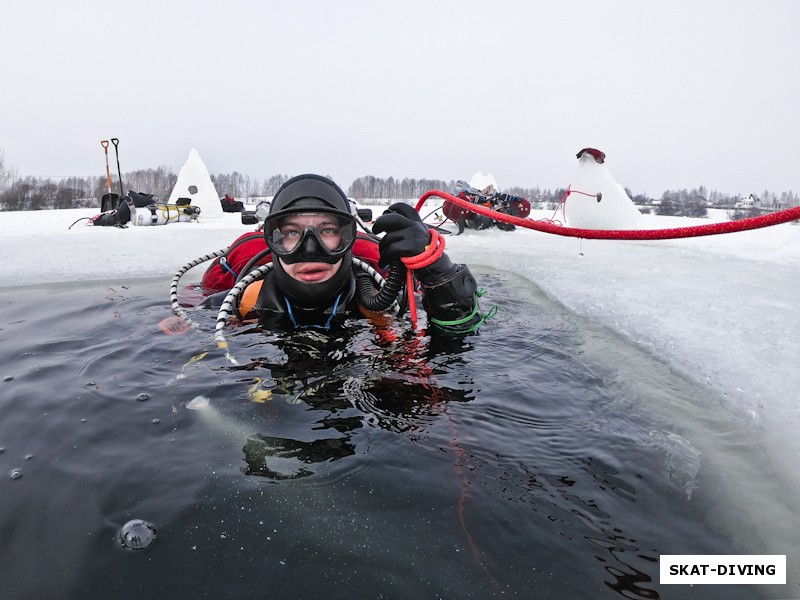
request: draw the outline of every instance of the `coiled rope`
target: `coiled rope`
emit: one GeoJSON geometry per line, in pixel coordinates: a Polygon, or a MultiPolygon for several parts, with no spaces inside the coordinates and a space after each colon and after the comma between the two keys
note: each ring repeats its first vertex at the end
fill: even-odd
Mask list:
{"type": "Polygon", "coordinates": [[[401,260],[407,269],[406,285],[412,329],[416,331],[417,323],[417,312],[415,295],[414,270],[423,268],[432,264],[442,256],[445,246],[445,239],[433,228],[429,229],[431,237],[430,243],[423,252],[412,257],[402,257],[401,260]]]}
{"type": "Polygon", "coordinates": [[[472,212],[521,227],[563,236],[588,239],[623,240],[663,240],[724,234],[767,227],[800,219],[800,206],[769,214],[734,221],[674,228],[633,230],[611,230],[576,228],[559,225],[546,221],[539,221],[498,212],[439,190],[431,190],[422,196],[415,207],[418,212],[427,200],[432,197],[439,197],[472,212]]]}

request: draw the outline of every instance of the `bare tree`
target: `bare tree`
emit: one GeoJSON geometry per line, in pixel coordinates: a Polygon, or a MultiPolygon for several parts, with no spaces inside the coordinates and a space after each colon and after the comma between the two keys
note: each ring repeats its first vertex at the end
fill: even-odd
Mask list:
{"type": "Polygon", "coordinates": [[[4,150],[0,149],[0,190],[3,190],[10,181],[15,178],[16,174],[15,170],[11,166],[7,164],[5,157],[4,150]]]}

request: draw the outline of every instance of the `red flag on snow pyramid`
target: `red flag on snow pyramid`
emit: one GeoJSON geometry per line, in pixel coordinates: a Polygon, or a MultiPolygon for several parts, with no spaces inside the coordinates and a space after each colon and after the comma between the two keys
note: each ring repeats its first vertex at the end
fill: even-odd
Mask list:
{"type": "Polygon", "coordinates": [[[578,162],[577,171],[565,197],[564,214],[568,226],[573,228],[617,230],[624,229],[636,229],[640,226],[641,214],[621,185],[614,178],[605,165],[605,155],[602,151],[592,148],[584,148],[577,154],[578,162]]]}

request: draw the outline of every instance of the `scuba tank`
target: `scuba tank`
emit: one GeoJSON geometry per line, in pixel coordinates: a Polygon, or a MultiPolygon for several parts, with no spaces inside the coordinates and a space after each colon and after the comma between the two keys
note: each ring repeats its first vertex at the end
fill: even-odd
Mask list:
{"type": "Polygon", "coordinates": [[[188,205],[151,204],[143,207],[131,207],[131,223],[136,226],[162,225],[177,222],[191,222],[196,221],[200,213],[200,207],[188,205]]]}

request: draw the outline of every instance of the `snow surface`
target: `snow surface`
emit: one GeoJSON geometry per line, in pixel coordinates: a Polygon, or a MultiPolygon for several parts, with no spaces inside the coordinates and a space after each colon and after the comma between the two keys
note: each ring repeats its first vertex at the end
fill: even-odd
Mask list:
{"type": "MultiPolygon", "coordinates": [[[[511,271],[532,281],[571,310],[626,336],[692,379],[709,385],[734,415],[751,420],[755,427],[763,427],[779,473],[794,473],[799,482],[797,427],[800,422],[798,398],[800,387],[800,225],[791,223],[763,229],[717,236],[664,241],[604,241],[567,238],[520,228],[508,233],[494,229],[446,236],[447,249],[454,261],[511,271]]],[[[169,282],[174,273],[189,261],[228,246],[239,235],[256,227],[242,224],[239,213],[225,213],[217,218],[159,226],[118,228],[87,226],[84,220],[67,229],[76,219],[93,216],[97,211],[78,209],[57,211],[0,212],[0,248],[5,259],[0,266],[0,288],[64,282],[164,277],[164,301],[168,304],[169,282]]],[[[644,228],[666,228],[726,220],[724,211],[712,211],[708,220],[642,215],[644,228]]],[[[531,218],[552,217],[552,211],[533,211],[531,218]]],[[[371,207],[377,216],[381,208],[371,207]]]]}

